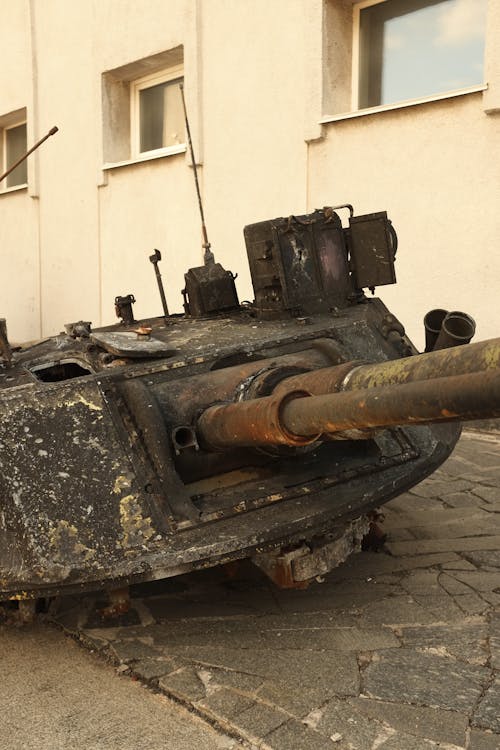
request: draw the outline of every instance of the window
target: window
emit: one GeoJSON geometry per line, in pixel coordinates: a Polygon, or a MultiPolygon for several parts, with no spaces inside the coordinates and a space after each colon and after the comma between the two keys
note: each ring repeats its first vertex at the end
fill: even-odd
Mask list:
{"type": "MultiPolygon", "coordinates": [[[[27,133],[26,122],[20,122],[11,116],[0,118],[0,173],[3,173],[21,157],[26,153],[27,147],[27,133]]],[[[27,163],[25,160],[5,178],[0,184],[0,190],[4,190],[19,186],[23,186],[27,184],[27,163]]]]}
{"type": "Polygon", "coordinates": [[[133,152],[138,155],[162,149],[169,149],[174,148],[185,143],[184,124],[184,117],[181,93],[179,85],[182,81],[182,67],[178,66],[162,73],[146,77],[133,82],[132,100],[133,146],[133,152]]]}
{"type": "Polygon", "coordinates": [[[185,136],[184,117],[179,83],[183,80],[184,62],[184,48],[180,46],[128,63],[112,70],[106,71],[102,76],[103,150],[103,161],[106,168],[178,153],[185,151],[185,136]]]}
{"type": "Polygon", "coordinates": [[[354,5],[353,96],[355,109],[366,108],[412,99],[418,99],[483,85],[483,64],[487,0],[365,0],[354,5]]]}

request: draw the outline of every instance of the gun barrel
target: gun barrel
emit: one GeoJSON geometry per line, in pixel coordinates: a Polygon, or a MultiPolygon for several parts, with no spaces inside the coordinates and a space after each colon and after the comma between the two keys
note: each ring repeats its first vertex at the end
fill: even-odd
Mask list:
{"type": "Polygon", "coordinates": [[[316,396],[306,399],[295,399],[283,405],[282,419],[283,427],[291,433],[306,436],[322,433],[333,433],[355,428],[362,429],[384,428],[404,424],[423,424],[442,421],[462,421],[500,416],[500,372],[492,371],[438,378],[383,387],[316,396]]]}
{"type": "Polygon", "coordinates": [[[304,445],[313,442],[322,436],[334,436],[345,431],[380,429],[398,425],[410,425],[500,417],[500,338],[454,350],[444,350],[388,362],[354,366],[347,378],[345,365],[328,368],[288,378],[282,382],[270,396],[241,402],[211,406],[203,412],[198,422],[198,430],[201,441],[212,448],[222,450],[237,446],[304,445]]]}
{"type": "Polygon", "coordinates": [[[400,384],[445,376],[461,375],[500,368],[500,338],[497,338],[463,346],[444,349],[405,358],[380,362],[368,363],[361,362],[345,363],[336,367],[326,367],[285,380],[279,385],[277,390],[284,392],[292,387],[296,389],[304,389],[316,395],[340,391],[362,389],[400,384]]]}

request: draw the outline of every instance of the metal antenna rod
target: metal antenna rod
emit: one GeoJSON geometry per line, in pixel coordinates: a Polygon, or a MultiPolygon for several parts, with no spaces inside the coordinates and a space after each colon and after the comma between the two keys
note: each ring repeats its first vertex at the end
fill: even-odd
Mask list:
{"type": "Polygon", "coordinates": [[[161,300],[164,314],[164,317],[167,318],[169,314],[167,303],[162,280],[161,274],[159,269],[158,264],[161,259],[161,252],[157,249],[155,249],[152,255],[148,256],[150,261],[154,267],[161,300]]]}
{"type": "Polygon", "coordinates": [[[204,255],[204,263],[207,265],[214,263],[214,256],[211,250],[211,246],[208,240],[208,238],[199,184],[196,163],[188,118],[184,93],[184,86],[182,82],[179,85],[181,93],[188,141],[191,155],[191,160],[194,173],[196,189],[202,225],[204,255]]]}
{"type": "Polygon", "coordinates": [[[58,132],[58,127],[54,125],[46,135],[42,138],[29,150],[3,173],[0,177],[0,183],[5,178],[12,172],[33,152],[46,140],[51,136],[58,132]]]}

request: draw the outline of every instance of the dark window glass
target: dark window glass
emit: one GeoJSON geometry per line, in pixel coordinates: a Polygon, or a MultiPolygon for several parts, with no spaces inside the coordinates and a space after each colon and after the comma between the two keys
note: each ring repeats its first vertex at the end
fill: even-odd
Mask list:
{"type": "MultiPolygon", "coordinates": [[[[22,156],[24,155],[27,149],[27,134],[26,123],[19,125],[5,130],[5,144],[6,166],[7,170],[13,164],[22,156]]],[[[27,162],[25,159],[6,179],[6,187],[12,187],[27,183],[27,162]]]]}
{"type": "Polygon", "coordinates": [[[179,85],[180,80],[157,84],[140,90],[139,95],[140,123],[140,153],[184,143],[184,120],[181,95],[179,85]]]}

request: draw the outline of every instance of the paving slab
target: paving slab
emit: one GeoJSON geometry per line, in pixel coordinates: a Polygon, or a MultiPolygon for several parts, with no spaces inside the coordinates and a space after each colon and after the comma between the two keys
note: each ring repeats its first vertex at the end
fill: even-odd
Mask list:
{"type": "Polygon", "coordinates": [[[195,702],[201,700],[206,697],[206,689],[204,684],[200,678],[196,669],[192,668],[182,668],[174,672],[160,678],[158,684],[167,694],[173,695],[186,702],[195,702]]]}
{"type": "Polygon", "coordinates": [[[500,492],[498,487],[494,486],[486,486],[476,483],[473,487],[472,494],[487,502],[489,504],[496,504],[499,499],[500,492]]]}
{"type": "Polygon", "coordinates": [[[407,732],[428,740],[459,746],[464,746],[466,739],[466,733],[468,725],[467,717],[461,713],[427,707],[388,702],[361,697],[357,699],[350,699],[349,703],[360,712],[389,726],[398,731],[407,732]]]}
{"type": "Polygon", "coordinates": [[[338,748],[337,739],[329,740],[325,736],[311,729],[302,723],[292,719],[270,733],[265,739],[266,746],[275,750],[326,750],[338,748]]]}
{"type": "Polygon", "coordinates": [[[403,645],[407,647],[412,646],[420,649],[451,656],[457,659],[481,665],[485,665],[490,657],[488,645],[489,628],[487,623],[482,618],[474,617],[453,623],[435,624],[431,626],[407,627],[401,628],[399,633],[403,645]]]}
{"type": "Polygon", "coordinates": [[[407,750],[434,750],[438,747],[435,743],[403,733],[395,733],[385,741],[378,745],[379,750],[400,750],[404,747],[407,750]]]}
{"type": "Polygon", "coordinates": [[[482,697],[477,708],[474,713],[473,720],[473,725],[479,727],[488,729],[500,733],[500,678],[496,678],[489,686],[482,697]]]}
{"type": "Polygon", "coordinates": [[[330,701],[312,714],[306,719],[312,727],[329,738],[336,737],[339,748],[354,747],[358,750],[371,750],[380,738],[386,734],[383,725],[366,714],[359,712],[351,702],[330,701]]]}
{"type": "Polygon", "coordinates": [[[445,710],[471,712],[480,698],[491,676],[491,670],[482,666],[466,664],[441,654],[438,649],[433,653],[425,653],[407,648],[403,648],[398,651],[381,652],[375,656],[365,671],[363,677],[364,693],[369,697],[387,701],[398,702],[444,709],[445,710]]]}
{"type": "Polygon", "coordinates": [[[398,541],[392,541],[387,544],[387,549],[390,554],[398,556],[408,555],[429,554],[444,552],[454,552],[461,553],[470,551],[493,550],[498,550],[500,543],[500,535],[490,535],[487,521],[486,519],[483,528],[484,534],[470,537],[466,536],[459,538],[449,538],[408,541],[396,542],[398,541]]]}
{"type": "Polygon", "coordinates": [[[305,650],[291,649],[276,650],[214,647],[208,644],[204,646],[184,647],[176,646],[173,650],[176,654],[201,665],[209,667],[214,666],[255,675],[283,685],[298,683],[301,687],[319,689],[324,688],[325,696],[334,693],[340,695],[355,695],[359,689],[359,675],[356,656],[349,653],[329,651],[318,652],[305,650]]]}
{"type": "Polygon", "coordinates": [[[471,490],[473,486],[470,482],[462,479],[454,478],[450,481],[444,481],[437,479],[431,477],[418,484],[411,490],[411,494],[427,498],[437,498],[441,499],[449,494],[471,490]]]}
{"type": "Polygon", "coordinates": [[[500,746],[500,736],[491,732],[483,731],[473,728],[470,733],[469,738],[468,750],[499,750],[500,746]]]}
{"type": "Polygon", "coordinates": [[[208,691],[207,696],[199,704],[200,708],[204,709],[208,715],[212,714],[216,718],[224,720],[229,719],[234,719],[239,714],[255,705],[255,702],[249,697],[229,688],[222,687],[208,691]]]}
{"type": "Polygon", "coordinates": [[[274,730],[286,723],[290,718],[289,714],[283,711],[261,702],[255,702],[250,706],[238,714],[234,722],[243,736],[254,742],[258,742],[268,735],[274,730]]]}
{"type": "Polygon", "coordinates": [[[500,550],[491,550],[489,551],[471,551],[467,553],[467,559],[474,565],[487,570],[498,568],[500,568],[500,550]]]}
{"type": "Polygon", "coordinates": [[[455,573],[455,578],[469,586],[471,590],[478,592],[494,591],[498,589],[500,590],[500,571],[485,571],[463,572],[459,571],[455,573]]]}
{"type": "Polygon", "coordinates": [[[322,705],[330,698],[336,697],[334,686],[325,693],[325,690],[321,688],[310,688],[302,687],[298,682],[294,682],[286,687],[282,684],[271,681],[265,681],[261,687],[257,692],[257,697],[264,702],[280,708],[295,718],[302,720],[312,712],[322,705]]]}

